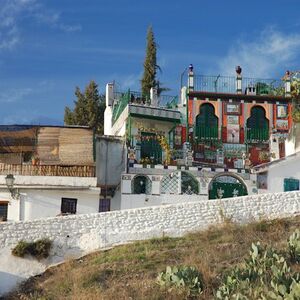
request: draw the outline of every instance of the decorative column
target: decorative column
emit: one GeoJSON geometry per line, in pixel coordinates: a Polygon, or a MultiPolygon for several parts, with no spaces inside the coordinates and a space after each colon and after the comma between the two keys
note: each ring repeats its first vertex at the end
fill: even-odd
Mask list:
{"type": "Polygon", "coordinates": [[[186,134],[187,142],[189,142],[189,109],[188,111],[189,102],[190,92],[193,91],[194,91],[194,78],[193,65],[191,64],[189,65],[188,82],[188,94],[186,108],[186,134]]]}
{"type": "Polygon", "coordinates": [[[241,72],[242,74],[242,68],[239,66],[237,66],[236,69],[236,93],[238,94],[242,94],[242,77],[241,72]]]}
{"type": "Polygon", "coordinates": [[[188,87],[189,91],[194,91],[194,77],[193,66],[191,63],[189,66],[188,81],[188,87]]]}
{"type": "Polygon", "coordinates": [[[285,84],[285,97],[291,97],[291,82],[290,71],[286,71],[284,78],[285,84]]]}
{"type": "Polygon", "coordinates": [[[151,106],[157,107],[158,105],[158,100],[157,89],[153,87],[150,90],[150,96],[151,106]]]}

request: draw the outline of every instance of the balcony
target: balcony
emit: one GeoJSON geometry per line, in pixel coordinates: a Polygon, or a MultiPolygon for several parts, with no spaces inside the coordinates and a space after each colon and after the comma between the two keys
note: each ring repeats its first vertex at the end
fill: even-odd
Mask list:
{"type": "Polygon", "coordinates": [[[195,126],[194,130],[194,134],[195,138],[199,141],[204,140],[218,140],[219,138],[219,131],[218,127],[201,127],[195,126]]]}
{"type": "Polygon", "coordinates": [[[95,177],[96,175],[95,170],[95,166],[73,166],[51,165],[38,165],[16,164],[8,164],[0,163],[0,175],[4,175],[11,174],[15,175],[32,176],[56,176],[79,177],[95,177]]]}
{"type": "Polygon", "coordinates": [[[116,102],[113,108],[112,120],[113,124],[117,121],[120,116],[127,106],[128,104],[133,108],[128,110],[131,113],[139,113],[170,118],[180,119],[180,114],[178,111],[174,114],[173,110],[177,107],[178,101],[178,96],[160,95],[158,98],[158,106],[152,106],[150,98],[148,95],[144,96],[141,92],[137,92],[128,90],[127,92],[114,92],[114,98],[116,102]],[[160,112],[157,110],[160,109],[160,112]]]}
{"type": "MultiPolygon", "coordinates": [[[[230,76],[216,76],[194,75],[194,91],[205,92],[219,93],[232,94],[236,94],[236,77],[230,76]]],[[[284,82],[280,80],[274,79],[243,78],[242,79],[242,93],[246,94],[248,89],[252,91],[251,95],[265,95],[280,96],[284,96],[284,82]]]]}
{"type": "Polygon", "coordinates": [[[268,128],[258,129],[260,128],[246,128],[245,133],[246,131],[245,140],[248,143],[257,143],[261,142],[268,143],[269,141],[269,139],[270,133],[268,128]]]}

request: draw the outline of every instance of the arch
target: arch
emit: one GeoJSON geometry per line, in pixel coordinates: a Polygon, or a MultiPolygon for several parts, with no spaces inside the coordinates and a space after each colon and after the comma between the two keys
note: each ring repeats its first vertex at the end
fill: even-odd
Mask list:
{"type": "Polygon", "coordinates": [[[190,195],[195,194],[199,194],[199,183],[197,179],[191,173],[184,171],[182,171],[181,174],[181,193],[184,194],[190,195]]]}
{"type": "Polygon", "coordinates": [[[208,188],[209,194],[209,199],[218,199],[249,195],[248,194],[247,186],[243,178],[237,175],[238,174],[224,172],[220,173],[213,177],[209,184],[208,188]]]}
{"type": "Polygon", "coordinates": [[[256,105],[252,107],[250,111],[250,116],[247,120],[247,128],[269,128],[269,121],[266,117],[266,112],[264,107],[257,105],[256,105]]]}
{"type": "Polygon", "coordinates": [[[152,188],[152,182],[148,176],[142,175],[136,175],[132,180],[132,187],[131,185],[132,194],[151,194],[152,188]]]}
{"type": "Polygon", "coordinates": [[[196,130],[195,135],[199,138],[201,139],[206,138],[218,138],[218,125],[219,121],[218,118],[215,113],[215,108],[212,104],[208,103],[203,103],[200,107],[199,113],[196,117],[196,130]]]}

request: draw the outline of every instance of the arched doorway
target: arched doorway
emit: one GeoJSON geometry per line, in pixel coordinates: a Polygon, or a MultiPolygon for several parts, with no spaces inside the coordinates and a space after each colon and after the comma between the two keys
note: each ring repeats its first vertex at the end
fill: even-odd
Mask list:
{"type": "Polygon", "coordinates": [[[214,177],[211,181],[209,185],[209,199],[215,199],[228,198],[248,195],[248,193],[246,185],[243,179],[237,175],[235,174],[225,173],[221,173],[214,177]]]}
{"type": "Polygon", "coordinates": [[[152,187],[152,183],[148,176],[140,175],[138,175],[134,177],[132,181],[132,194],[151,194],[152,187]]]}
{"type": "Polygon", "coordinates": [[[181,174],[181,193],[184,194],[190,195],[195,194],[199,194],[199,183],[195,177],[189,173],[187,172],[182,171],[181,174]]]}
{"type": "Polygon", "coordinates": [[[218,137],[218,118],[215,114],[215,109],[213,105],[209,103],[205,103],[200,106],[200,111],[198,115],[196,117],[196,121],[195,136],[199,139],[204,139],[208,138],[213,139],[217,139],[218,137]]]}

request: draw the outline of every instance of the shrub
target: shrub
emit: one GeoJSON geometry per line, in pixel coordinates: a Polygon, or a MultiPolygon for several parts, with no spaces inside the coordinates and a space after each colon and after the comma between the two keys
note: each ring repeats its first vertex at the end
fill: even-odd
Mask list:
{"type": "Polygon", "coordinates": [[[250,251],[250,257],[245,260],[243,265],[232,270],[230,274],[226,276],[222,284],[216,294],[216,299],[283,299],[300,299],[300,278],[299,274],[292,271],[284,257],[275,252],[273,249],[265,249],[259,243],[255,244],[252,244],[252,248],[250,251]]]}
{"type": "Polygon", "coordinates": [[[288,247],[290,256],[292,261],[295,262],[299,263],[300,261],[300,231],[298,230],[297,230],[289,237],[288,242],[288,247]]]}
{"type": "Polygon", "coordinates": [[[19,257],[23,257],[26,255],[30,255],[37,258],[38,259],[46,258],[49,256],[49,252],[52,245],[52,241],[46,238],[45,239],[41,239],[34,242],[32,242],[20,241],[12,250],[12,254],[15,256],[19,257]]]}
{"type": "Polygon", "coordinates": [[[200,294],[203,290],[203,281],[202,274],[192,267],[186,266],[178,267],[180,268],[167,266],[165,272],[162,272],[158,275],[157,280],[158,284],[171,290],[174,288],[179,289],[177,290],[187,291],[188,295],[192,296],[198,294],[200,294]]]}

